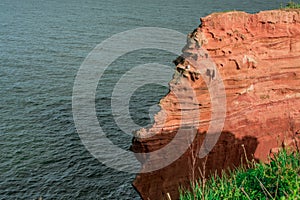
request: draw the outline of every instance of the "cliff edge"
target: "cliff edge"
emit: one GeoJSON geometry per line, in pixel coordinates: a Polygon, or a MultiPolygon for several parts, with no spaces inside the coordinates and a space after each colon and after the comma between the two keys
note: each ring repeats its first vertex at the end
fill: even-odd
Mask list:
{"type": "Polygon", "coordinates": [[[150,165],[149,160],[164,161],[164,157],[157,156],[153,158],[145,157],[137,157],[143,166],[133,184],[143,199],[167,199],[168,194],[173,199],[178,199],[179,193],[178,189],[180,185],[188,187],[190,182],[202,176],[204,171],[206,176],[212,173],[237,166],[249,159],[266,161],[269,155],[284,146],[298,149],[300,138],[300,9],[296,10],[278,10],[264,11],[254,14],[250,14],[243,12],[214,13],[201,19],[201,25],[188,36],[186,45],[183,49],[183,54],[174,61],[176,68],[173,80],[170,81],[170,93],[160,101],[161,110],[155,117],[155,123],[150,129],[137,131],[137,135],[153,135],[146,138],[134,137],[131,149],[135,152],[144,153],[152,152],[165,146],[174,138],[179,129],[183,126],[195,129],[196,135],[190,147],[175,161],[163,168],[152,172],[142,173],[145,168],[150,165]],[[212,105],[209,92],[209,84],[213,84],[215,74],[214,70],[208,70],[203,74],[197,63],[208,58],[212,60],[224,84],[226,96],[226,116],[223,130],[216,144],[207,156],[200,158],[196,155],[205,137],[212,118],[212,105]],[[182,124],[181,118],[184,113],[192,113],[196,108],[200,115],[191,114],[182,124]],[[190,86],[195,93],[197,105],[193,101],[186,84],[190,86]],[[184,108],[179,106],[178,94],[182,94],[179,101],[184,102],[184,108]]]}

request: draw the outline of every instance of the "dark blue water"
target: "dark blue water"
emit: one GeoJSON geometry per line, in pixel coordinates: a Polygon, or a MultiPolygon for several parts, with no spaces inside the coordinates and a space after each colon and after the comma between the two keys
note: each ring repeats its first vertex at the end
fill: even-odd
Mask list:
{"type": "MultiPolygon", "coordinates": [[[[76,131],[72,115],[72,92],[74,79],[79,68],[84,59],[94,47],[105,39],[119,32],[143,26],[151,27],[155,26],[172,29],[187,34],[199,25],[199,18],[212,12],[228,10],[244,10],[250,12],[256,12],[260,10],[277,8],[288,1],[242,1],[232,0],[212,1],[190,0],[185,1],[173,0],[168,1],[154,0],[117,0],[113,1],[91,0],[68,0],[64,1],[52,0],[0,0],[0,199],[36,199],[40,197],[47,199],[140,199],[131,185],[135,175],[116,171],[107,167],[91,156],[82,143],[76,131]]],[[[96,103],[98,119],[112,141],[124,149],[130,148],[131,137],[125,134],[121,134],[113,120],[110,108],[110,96],[114,85],[118,79],[127,69],[136,65],[151,62],[157,62],[172,66],[171,61],[175,58],[172,54],[150,51],[134,52],[124,56],[112,64],[112,70],[105,73],[108,83],[99,83],[96,103]]],[[[133,120],[142,126],[147,126],[151,121],[145,107],[156,104],[159,100],[169,89],[155,86],[137,90],[130,105],[133,120]]]]}

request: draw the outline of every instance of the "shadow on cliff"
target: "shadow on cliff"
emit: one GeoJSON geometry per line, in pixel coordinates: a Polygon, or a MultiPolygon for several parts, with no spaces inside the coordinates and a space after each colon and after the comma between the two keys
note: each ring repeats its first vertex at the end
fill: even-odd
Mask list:
{"type": "MultiPolygon", "coordinates": [[[[251,160],[259,161],[254,158],[254,154],[258,145],[257,139],[253,137],[249,136],[242,137],[241,139],[235,137],[233,133],[227,132],[222,132],[217,143],[212,150],[208,155],[207,158],[200,159],[198,164],[203,165],[204,160],[206,160],[206,168],[207,172],[206,172],[208,176],[213,173],[220,175],[223,170],[232,169],[241,165],[245,165],[248,161],[253,161],[251,160]]],[[[197,145],[202,143],[204,139],[204,134],[198,134],[201,136],[196,138],[199,140],[193,143],[197,147],[195,148],[199,148],[197,145]]],[[[186,153],[191,153],[190,151],[186,153]]]]}
{"type": "MultiPolygon", "coordinates": [[[[191,146],[180,158],[168,166],[162,169],[149,173],[142,173],[138,174],[133,184],[135,188],[143,199],[167,199],[167,194],[168,192],[172,199],[179,199],[179,187],[189,188],[192,180],[197,180],[201,177],[201,173],[205,173],[205,176],[208,177],[215,173],[219,175],[224,171],[228,173],[228,169],[233,169],[241,165],[246,166],[247,160],[255,160],[254,155],[258,143],[256,138],[247,136],[240,138],[236,138],[233,133],[227,132],[222,132],[217,143],[207,156],[201,159],[196,156],[200,148],[205,137],[205,134],[198,132],[196,137],[191,146]]],[[[143,141],[137,139],[133,140],[132,150],[135,152],[147,152],[155,150],[158,148],[155,144],[153,149],[149,140],[143,141]]],[[[151,138],[152,141],[157,139],[160,140],[159,136],[154,136],[158,138],[151,138]]],[[[168,133],[170,141],[173,137],[168,133]]],[[[163,147],[163,143],[167,143],[166,139],[160,146],[163,147]]],[[[155,158],[163,161],[164,158],[155,158]]]]}

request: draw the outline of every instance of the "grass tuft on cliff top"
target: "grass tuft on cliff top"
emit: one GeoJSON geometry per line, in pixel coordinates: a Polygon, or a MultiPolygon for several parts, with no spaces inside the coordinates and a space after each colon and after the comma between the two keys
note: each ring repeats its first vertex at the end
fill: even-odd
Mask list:
{"type": "Polygon", "coordinates": [[[299,9],[300,7],[300,3],[297,3],[293,1],[289,1],[286,5],[285,7],[280,6],[282,7],[280,8],[287,9],[299,9]]]}
{"type": "Polygon", "coordinates": [[[293,200],[300,199],[300,152],[289,153],[285,150],[282,150],[271,159],[269,164],[250,162],[249,161],[250,169],[246,169],[242,167],[230,172],[227,174],[223,173],[221,177],[217,176],[214,176],[207,180],[200,180],[195,183],[192,191],[184,191],[181,187],[180,192],[180,200],[192,200],[196,199],[201,200],[224,200],[222,199],[247,200],[261,199],[265,200],[269,199],[288,200],[293,200]]]}

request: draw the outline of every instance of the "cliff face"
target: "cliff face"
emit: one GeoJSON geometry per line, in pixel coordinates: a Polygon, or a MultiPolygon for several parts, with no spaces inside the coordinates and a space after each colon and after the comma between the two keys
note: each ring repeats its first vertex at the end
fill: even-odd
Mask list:
{"type": "Polygon", "coordinates": [[[201,19],[201,25],[192,33],[188,35],[187,44],[183,49],[183,55],[174,61],[177,70],[170,84],[170,93],[159,102],[162,109],[155,117],[155,124],[148,130],[141,130],[136,134],[141,135],[154,134],[148,138],[133,138],[132,151],[145,153],[154,151],[162,148],[171,141],[182,126],[196,130],[196,136],[192,144],[179,159],[164,168],[148,173],[141,173],[152,163],[148,160],[164,161],[165,157],[156,155],[138,158],[143,167],[137,176],[133,184],[143,199],[165,199],[168,192],[172,199],[177,199],[179,184],[188,187],[191,180],[198,179],[204,171],[208,175],[213,172],[239,165],[247,158],[266,161],[269,154],[275,152],[282,146],[298,147],[300,136],[300,10],[275,10],[271,11],[265,11],[255,14],[248,14],[244,12],[215,13],[201,19]],[[226,96],[226,116],[223,130],[215,146],[206,157],[200,158],[196,156],[205,137],[212,118],[212,105],[208,89],[214,81],[214,72],[206,69],[206,73],[199,75],[201,66],[196,64],[208,58],[213,61],[224,83],[226,96]],[[186,85],[194,90],[196,100],[199,104],[195,104],[186,85]],[[191,114],[182,121],[183,112],[191,114]],[[179,106],[180,102],[184,102],[184,108],[179,106]],[[199,113],[192,113],[194,109],[198,109],[199,113]],[[208,77],[209,83],[204,79],[208,77]]]}

